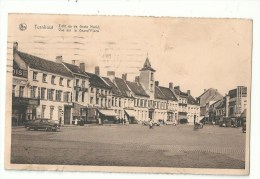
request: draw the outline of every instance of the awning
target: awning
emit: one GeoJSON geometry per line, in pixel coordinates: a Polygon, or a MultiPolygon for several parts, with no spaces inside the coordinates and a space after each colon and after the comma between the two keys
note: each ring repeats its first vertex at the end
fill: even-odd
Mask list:
{"type": "Polygon", "coordinates": [[[113,111],[115,110],[98,110],[102,115],[109,116],[119,116],[113,111]]]}
{"type": "Polygon", "coordinates": [[[125,110],[125,114],[126,112],[128,116],[131,117],[135,117],[135,111],[133,110],[125,110]]]}

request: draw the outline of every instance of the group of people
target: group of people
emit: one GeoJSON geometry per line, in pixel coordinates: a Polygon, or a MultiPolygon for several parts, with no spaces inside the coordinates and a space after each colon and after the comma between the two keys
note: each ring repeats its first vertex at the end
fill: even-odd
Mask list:
{"type": "Polygon", "coordinates": [[[126,124],[126,119],[122,118],[118,118],[118,120],[119,124],[123,124],[122,125],[126,124]]]}

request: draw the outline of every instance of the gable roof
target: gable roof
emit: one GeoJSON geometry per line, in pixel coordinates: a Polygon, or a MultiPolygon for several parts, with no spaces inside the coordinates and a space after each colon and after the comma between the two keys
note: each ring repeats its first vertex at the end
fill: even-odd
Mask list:
{"type": "Polygon", "coordinates": [[[74,74],[84,76],[84,77],[88,77],[89,79],[89,77],[85,72],[80,70],[80,69],[77,65],[71,64],[64,62],[62,63],[74,74]]]}
{"type": "Polygon", "coordinates": [[[171,90],[170,88],[166,88],[166,87],[159,86],[160,89],[164,95],[168,100],[177,101],[177,98],[171,90]]]}
{"type": "Polygon", "coordinates": [[[167,98],[163,93],[158,86],[155,86],[154,96],[156,100],[157,99],[167,100],[167,98]]]}
{"type": "Polygon", "coordinates": [[[198,97],[199,100],[200,98],[200,106],[204,106],[211,101],[217,101],[223,98],[223,96],[219,93],[217,89],[210,88],[207,90],[198,97]]]}
{"type": "Polygon", "coordinates": [[[149,97],[149,96],[145,91],[141,85],[140,83],[127,81],[126,82],[128,86],[134,94],[140,96],[149,97]]]}
{"type": "Polygon", "coordinates": [[[199,105],[199,104],[194,98],[192,95],[188,95],[188,104],[193,105],[199,105]]]}
{"type": "Polygon", "coordinates": [[[19,51],[15,51],[15,52],[25,63],[29,65],[30,68],[39,70],[56,74],[68,77],[73,77],[71,73],[63,66],[63,64],[48,60],[35,56],[19,51]]]}
{"type": "Polygon", "coordinates": [[[95,74],[87,72],[84,73],[91,78],[89,79],[90,83],[90,87],[91,86],[107,89],[111,89],[111,87],[102,79],[103,78],[95,74]]]}
{"type": "Polygon", "coordinates": [[[122,96],[127,97],[131,97],[130,94],[131,92],[128,87],[126,83],[123,79],[116,77],[115,78],[115,82],[122,95],[122,96]]]}
{"type": "Polygon", "coordinates": [[[179,89],[174,88],[174,91],[176,95],[184,97],[188,97],[188,94],[183,92],[179,89]]]}
{"type": "Polygon", "coordinates": [[[115,84],[107,77],[102,77],[109,85],[111,88],[112,94],[119,96],[123,96],[122,95],[120,91],[116,85],[117,84],[115,84]]]}

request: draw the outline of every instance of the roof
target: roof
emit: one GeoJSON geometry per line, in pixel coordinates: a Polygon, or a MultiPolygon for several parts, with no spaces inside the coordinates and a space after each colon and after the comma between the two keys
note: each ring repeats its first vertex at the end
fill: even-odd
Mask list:
{"type": "Polygon", "coordinates": [[[126,82],[128,86],[134,94],[140,96],[149,97],[149,96],[145,91],[141,85],[140,83],[127,81],[126,82]]]}
{"type": "Polygon", "coordinates": [[[215,108],[218,109],[224,108],[226,104],[225,105],[226,101],[225,98],[223,98],[218,101],[213,104],[215,104],[215,108]]]}
{"type": "Polygon", "coordinates": [[[155,72],[155,71],[151,66],[151,64],[148,58],[149,57],[147,57],[142,69],[139,71],[149,70],[155,72]]]}
{"type": "Polygon", "coordinates": [[[18,51],[16,51],[16,52],[21,59],[26,63],[28,64],[30,68],[52,73],[68,77],[73,77],[71,73],[65,68],[63,64],[48,60],[38,57],[22,52],[18,51]]]}
{"type": "Polygon", "coordinates": [[[111,88],[107,82],[102,79],[103,78],[95,74],[87,72],[84,73],[91,78],[89,79],[90,83],[90,87],[91,86],[107,89],[111,89],[111,88]]]}
{"type": "Polygon", "coordinates": [[[188,94],[183,92],[179,89],[174,88],[174,89],[175,94],[179,95],[177,96],[188,97],[188,94]]]}
{"type": "Polygon", "coordinates": [[[177,98],[171,90],[170,88],[166,88],[166,87],[159,86],[160,89],[164,95],[168,100],[177,101],[177,98]]]}
{"type": "Polygon", "coordinates": [[[126,83],[123,79],[116,77],[115,78],[115,82],[122,95],[122,96],[127,97],[131,97],[130,94],[131,92],[126,83]]]}
{"type": "Polygon", "coordinates": [[[155,99],[158,99],[167,100],[167,98],[163,93],[159,87],[160,86],[155,86],[155,90],[154,95],[155,99]]]}
{"type": "Polygon", "coordinates": [[[87,77],[89,77],[85,72],[80,70],[80,69],[77,65],[71,64],[64,62],[62,63],[74,74],[81,75],[87,77]]]}
{"type": "Polygon", "coordinates": [[[217,89],[210,88],[204,92],[198,97],[200,100],[200,106],[204,106],[211,101],[217,101],[223,98],[223,96],[219,93],[217,89]]]}
{"type": "Polygon", "coordinates": [[[194,99],[192,95],[188,95],[188,104],[193,105],[199,105],[199,103],[194,99]]]}
{"type": "Polygon", "coordinates": [[[106,77],[102,77],[109,85],[111,88],[112,94],[119,96],[123,96],[122,95],[120,91],[116,85],[108,78],[106,77]]]}

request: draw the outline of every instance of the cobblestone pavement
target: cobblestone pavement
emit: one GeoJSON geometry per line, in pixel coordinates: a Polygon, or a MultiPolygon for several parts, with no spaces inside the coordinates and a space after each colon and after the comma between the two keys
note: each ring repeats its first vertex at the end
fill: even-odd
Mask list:
{"type": "Polygon", "coordinates": [[[11,163],[46,164],[101,165],[132,166],[176,167],[189,168],[238,168],[240,169],[245,167],[245,134],[241,133],[241,128],[221,128],[217,126],[206,126],[202,129],[194,130],[192,126],[161,126],[149,130],[147,126],[135,125],[122,126],[118,125],[110,126],[73,126],[63,127],[60,132],[27,131],[23,128],[19,127],[12,129],[11,163]]]}

